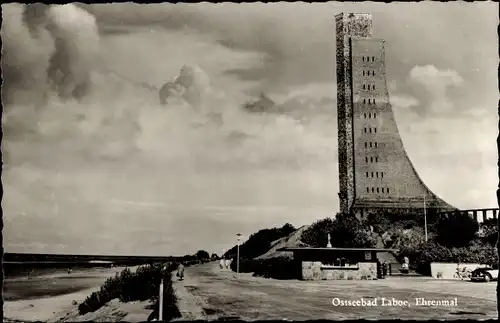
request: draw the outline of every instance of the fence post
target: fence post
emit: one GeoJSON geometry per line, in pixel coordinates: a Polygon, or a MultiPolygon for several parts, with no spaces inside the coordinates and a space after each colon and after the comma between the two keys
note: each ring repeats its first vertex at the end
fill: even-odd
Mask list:
{"type": "Polygon", "coordinates": [[[159,295],[158,301],[159,305],[159,310],[158,319],[159,321],[163,321],[163,299],[164,281],[162,278],[160,282],[159,295]]]}

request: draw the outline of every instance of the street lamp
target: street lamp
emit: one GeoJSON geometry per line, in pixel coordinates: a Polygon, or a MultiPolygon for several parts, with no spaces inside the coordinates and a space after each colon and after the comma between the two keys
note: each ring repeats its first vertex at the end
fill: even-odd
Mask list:
{"type": "Polygon", "coordinates": [[[239,251],[240,239],[241,233],[237,233],[237,274],[239,274],[239,251]]]}

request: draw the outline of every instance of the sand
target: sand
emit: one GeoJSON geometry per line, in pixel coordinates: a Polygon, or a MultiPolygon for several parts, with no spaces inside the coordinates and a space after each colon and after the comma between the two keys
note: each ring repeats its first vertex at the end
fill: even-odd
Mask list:
{"type": "MultiPolygon", "coordinates": [[[[90,320],[98,322],[133,321],[146,321],[152,310],[148,308],[149,302],[139,302],[121,303],[117,300],[113,300],[99,310],[82,316],[78,315],[78,305],[93,292],[99,289],[106,279],[125,268],[117,267],[115,268],[96,268],[77,270],[69,274],[62,272],[51,273],[29,278],[25,277],[18,277],[6,278],[4,282],[4,322],[14,322],[18,321],[29,322],[41,321],[47,322],[84,321],[90,320]]],[[[131,267],[132,271],[137,267],[131,267]]]]}

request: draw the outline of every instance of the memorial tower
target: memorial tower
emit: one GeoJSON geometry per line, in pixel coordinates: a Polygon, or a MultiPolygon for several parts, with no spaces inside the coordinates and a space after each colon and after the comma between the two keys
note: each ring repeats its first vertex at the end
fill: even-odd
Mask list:
{"type": "Polygon", "coordinates": [[[445,211],[457,209],[435,195],[424,183],[417,173],[404,148],[396,123],[390,102],[386,79],[384,40],[372,38],[372,18],[370,14],[360,13],[342,13],[335,16],[336,24],[336,48],[338,131],[339,184],[340,210],[342,214],[362,213],[375,209],[424,209],[424,200],[427,207],[445,211]]]}

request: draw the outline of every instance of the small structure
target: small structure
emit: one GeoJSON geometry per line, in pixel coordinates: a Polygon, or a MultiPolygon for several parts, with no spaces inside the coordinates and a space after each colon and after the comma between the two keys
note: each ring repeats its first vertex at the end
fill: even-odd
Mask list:
{"type": "Polygon", "coordinates": [[[330,247],[322,248],[309,248],[282,248],[277,250],[284,252],[293,252],[293,259],[301,263],[302,275],[302,280],[370,280],[379,278],[380,268],[380,264],[377,260],[377,253],[382,252],[395,252],[395,249],[361,248],[334,248],[330,247]]]}

